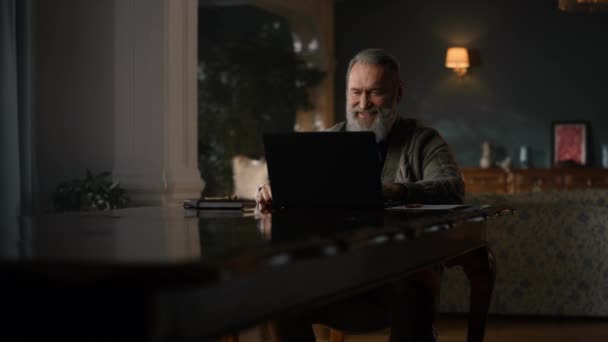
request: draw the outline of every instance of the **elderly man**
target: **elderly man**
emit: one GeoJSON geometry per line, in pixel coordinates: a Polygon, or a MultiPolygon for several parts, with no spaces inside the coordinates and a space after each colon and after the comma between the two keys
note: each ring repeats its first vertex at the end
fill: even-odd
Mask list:
{"type": "MultiPolygon", "coordinates": [[[[461,203],[464,195],[464,186],[457,165],[448,145],[435,130],[421,125],[418,121],[399,117],[398,105],[404,94],[404,87],[400,75],[399,62],[391,55],[382,49],[367,49],[356,54],[349,64],[346,76],[347,82],[346,121],[333,126],[329,131],[371,131],[375,133],[382,171],[383,193],[385,200],[414,203],[461,203]]],[[[391,327],[390,341],[435,341],[436,335],[432,326],[435,314],[440,276],[440,266],[436,270],[419,272],[406,279],[331,306],[296,319],[276,321],[274,325],[274,335],[278,341],[315,341],[310,323],[318,322],[346,331],[367,331],[391,327]]],[[[261,208],[269,206],[272,201],[271,185],[267,183],[259,187],[256,199],[261,208]]]]}

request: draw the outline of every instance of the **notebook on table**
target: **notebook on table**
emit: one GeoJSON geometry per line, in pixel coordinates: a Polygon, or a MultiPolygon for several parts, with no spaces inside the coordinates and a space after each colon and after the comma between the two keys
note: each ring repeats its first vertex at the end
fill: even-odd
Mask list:
{"type": "Polygon", "coordinates": [[[370,132],[307,132],[305,133],[268,133],[264,135],[264,147],[273,198],[273,208],[369,209],[383,209],[381,178],[381,168],[374,134],[370,132]]]}

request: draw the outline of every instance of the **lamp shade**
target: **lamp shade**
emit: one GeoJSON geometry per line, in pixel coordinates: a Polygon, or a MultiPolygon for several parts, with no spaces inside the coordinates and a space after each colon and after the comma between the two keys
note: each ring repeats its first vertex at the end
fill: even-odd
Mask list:
{"type": "Polygon", "coordinates": [[[463,47],[449,47],[446,54],[446,59],[445,66],[448,68],[467,68],[470,66],[469,61],[469,57],[467,49],[463,47]]]}

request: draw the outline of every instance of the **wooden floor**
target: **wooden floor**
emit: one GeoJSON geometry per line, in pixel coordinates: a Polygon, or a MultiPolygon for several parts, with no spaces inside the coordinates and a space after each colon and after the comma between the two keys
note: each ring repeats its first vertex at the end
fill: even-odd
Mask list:
{"type": "MultiPolygon", "coordinates": [[[[490,317],[488,322],[485,342],[504,342],[508,341],[525,342],[558,342],[585,341],[589,342],[600,341],[608,341],[608,320],[529,318],[490,317]]],[[[441,342],[466,341],[466,320],[462,318],[444,318],[438,322],[437,326],[441,342]]]]}
{"type": "MultiPolygon", "coordinates": [[[[574,342],[583,341],[588,342],[603,341],[608,342],[608,319],[599,320],[591,319],[567,319],[533,318],[490,317],[487,326],[485,342],[574,342]]],[[[461,317],[443,317],[437,321],[437,328],[439,332],[439,342],[466,342],[466,319],[461,317]]],[[[388,342],[388,333],[377,333],[366,335],[351,335],[346,338],[346,342],[388,342]]],[[[241,333],[240,342],[260,342],[264,340],[255,328],[241,333]]],[[[319,336],[318,342],[327,342],[326,338],[319,336]]]]}

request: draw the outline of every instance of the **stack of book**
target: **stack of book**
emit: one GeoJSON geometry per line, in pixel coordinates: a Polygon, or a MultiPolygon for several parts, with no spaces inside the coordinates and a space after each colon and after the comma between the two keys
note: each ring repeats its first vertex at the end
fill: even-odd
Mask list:
{"type": "Polygon", "coordinates": [[[227,209],[234,210],[244,210],[245,208],[250,206],[251,202],[239,199],[235,196],[228,196],[224,197],[207,197],[200,199],[190,199],[184,201],[184,209],[191,209],[206,210],[204,209],[221,210],[227,209]]]}

